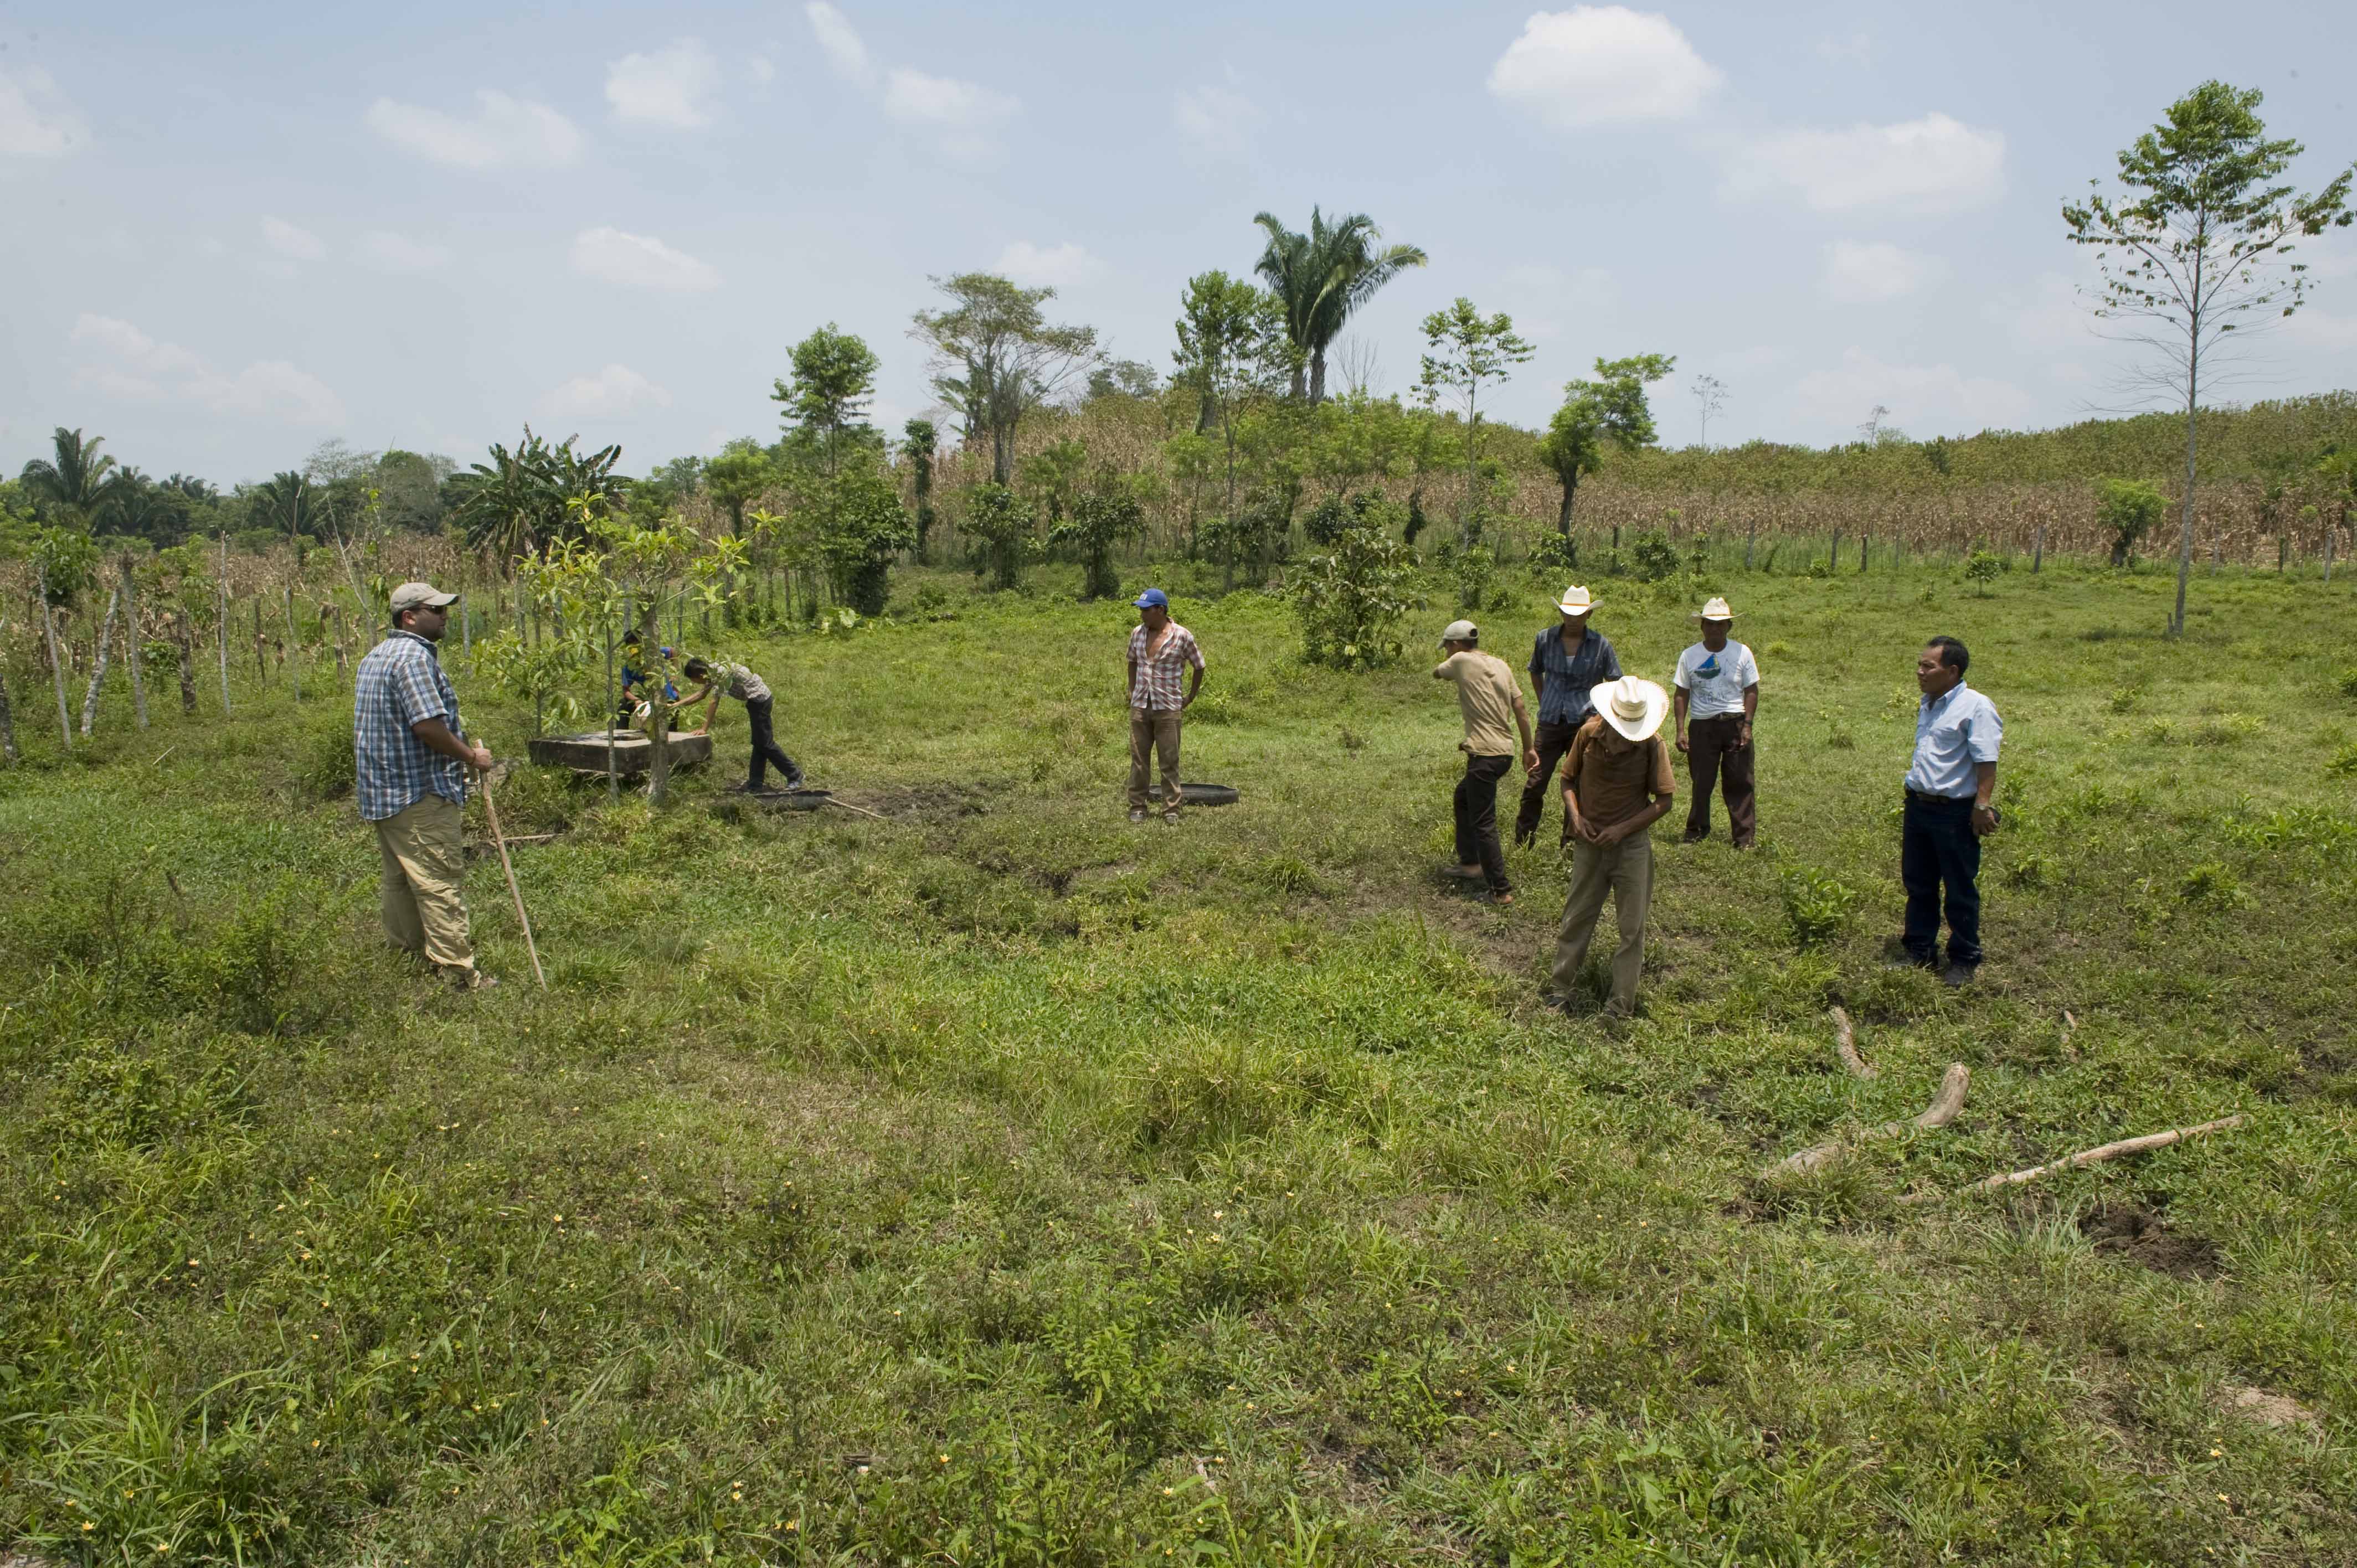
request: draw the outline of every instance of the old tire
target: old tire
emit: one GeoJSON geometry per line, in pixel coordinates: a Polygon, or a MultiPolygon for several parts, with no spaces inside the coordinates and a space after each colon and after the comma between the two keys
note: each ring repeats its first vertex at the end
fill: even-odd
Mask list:
{"type": "Polygon", "coordinates": [[[1219,784],[1181,783],[1180,798],[1183,804],[1198,806],[1220,806],[1236,803],[1240,799],[1240,790],[1233,787],[1219,784]]]}

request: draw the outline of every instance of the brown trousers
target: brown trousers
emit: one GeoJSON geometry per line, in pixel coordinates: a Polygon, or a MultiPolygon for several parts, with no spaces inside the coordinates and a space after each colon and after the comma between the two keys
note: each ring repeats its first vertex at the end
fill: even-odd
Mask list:
{"type": "Polygon", "coordinates": [[[1711,798],[1715,783],[1723,790],[1734,848],[1750,847],[1756,832],[1754,781],[1756,746],[1737,746],[1743,720],[1738,714],[1691,719],[1688,725],[1688,762],[1693,791],[1684,835],[1689,841],[1707,838],[1711,826],[1711,798]]]}
{"type": "Polygon", "coordinates": [[[1179,775],[1182,715],[1179,710],[1131,709],[1130,741],[1131,765],[1127,789],[1128,804],[1135,810],[1147,810],[1152,803],[1149,789],[1151,765],[1158,755],[1166,816],[1176,818],[1180,811],[1180,783],[1179,775]]]}
{"type": "Polygon", "coordinates": [[[1607,1012],[1621,1017],[1632,1016],[1642,964],[1642,949],[1655,868],[1649,830],[1634,833],[1612,845],[1598,846],[1575,838],[1571,878],[1551,976],[1551,994],[1568,999],[1577,983],[1608,893],[1613,897],[1620,940],[1610,962],[1611,988],[1607,1012]]]}
{"type": "Polygon", "coordinates": [[[375,822],[382,861],[381,913],[387,937],[396,948],[425,957],[447,977],[475,970],[463,892],[462,808],[430,792],[393,816],[375,822]]]}

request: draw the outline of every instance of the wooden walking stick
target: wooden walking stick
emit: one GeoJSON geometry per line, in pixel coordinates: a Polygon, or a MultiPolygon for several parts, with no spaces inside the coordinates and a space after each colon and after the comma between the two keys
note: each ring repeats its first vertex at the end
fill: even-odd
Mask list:
{"type": "Polygon", "coordinates": [[[547,987],[526,911],[513,871],[505,839],[498,817],[490,776],[479,772],[489,822],[537,981],[544,993],[547,987]]]}

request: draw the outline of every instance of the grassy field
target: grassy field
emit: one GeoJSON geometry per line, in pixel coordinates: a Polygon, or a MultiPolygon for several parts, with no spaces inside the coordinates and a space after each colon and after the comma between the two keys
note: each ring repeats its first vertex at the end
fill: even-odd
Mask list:
{"type": "MultiPolygon", "coordinates": [[[[1457,708],[1421,651],[1453,608],[1436,590],[1407,668],[1355,678],[1302,666],[1285,607],[1258,594],[1178,601],[1212,666],[1187,744],[1190,776],[1241,786],[1243,804],[1137,828],[1123,813],[1122,608],[947,589],[954,617],[740,645],[779,690],[780,739],[820,782],[886,817],[748,813],[719,793],[744,757],[741,709],[669,811],[520,769],[500,795],[516,855],[553,990],[536,994],[493,858],[475,863],[470,898],[497,993],[453,999],[394,961],[376,932],[373,845],[336,789],[350,728],[341,693],[156,726],[0,776],[0,1541],[57,1563],[2357,1563],[2357,663],[2334,618],[2349,590],[2232,574],[2200,579],[2189,639],[2162,642],[2168,582],[2050,564],[1976,590],[1948,570],[1726,583],[1762,665],[1760,853],[1681,844],[1665,824],[1642,1016],[1620,1032],[1536,1005],[1563,880],[1552,849],[1513,857],[1521,902],[1494,911],[1444,881],[1457,708]],[[1955,632],[2008,722],[1979,985],[1960,995],[1878,961],[1897,919],[1896,822],[1920,644],[1955,632]],[[1951,1060],[1974,1072],[1964,1112],[1948,1131],[1875,1140],[1808,1179],[1758,1178],[1781,1155],[1921,1111],[1951,1060]],[[1981,1198],[1969,1181],[2110,1140],[2241,1112],[2236,1132],[1981,1198]],[[1879,1077],[1844,1074],[1826,1014],[1841,1004],[1879,1077]]],[[[1666,678],[1688,603],[1613,580],[1598,618],[1631,671],[1666,678]]],[[[1481,618],[1514,663],[1548,615],[1540,585],[1517,574],[1481,618]]],[[[530,717],[459,675],[471,728],[518,754],[530,717]]]]}

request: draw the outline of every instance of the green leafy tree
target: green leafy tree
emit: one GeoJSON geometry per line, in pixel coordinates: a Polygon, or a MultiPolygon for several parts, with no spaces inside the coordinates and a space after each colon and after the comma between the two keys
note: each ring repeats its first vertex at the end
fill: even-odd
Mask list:
{"type": "Polygon", "coordinates": [[[745,533],[745,507],[777,481],[772,460],[759,443],[744,437],[728,442],[721,453],[704,466],[702,477],[705,492],[730,515],[732,533],[745,533]]]}
{"type": "Polygon", "coordinates": [[[1426,343],[1418,384],[1418,400],[1430,409],[1447,396],[1460,412],[1464,430],[1465,499],[1460,520],[1461,542],[1469,547],[1480,533],[1482,512],[1478,494],[1478,455],[1481,416],[1480,400],[1484,386],[1503,383],[1514,366],[1533,358],[1536,349],[1513,331],[1510,316],[1501,312],[1484,318],[1469,300],[1460,295],[1448,310],[1433,312],[1422,323],[1426,343]]]}
{"type": "Polygon", "coordinates": [[[1086,396],[1089,403],[1116,397],[1140,400],[1154,397],[1161,389],[1160,378],[1152,366],[1140,361],[1124,359],[1114,359],[1103,361],[1090,372],[1086,396]]]}
{"type": "Polygon", "coordinates": [[[1291,353],[1283,307],[1272,294],[1217,270],[1191,277],[1182,298],[1182,315],[1178,322],[1177,380],[1196,391],[1199,400],[1198,435],[1219,424],[1225,457],[1226,511],[1232,516],[1237,505],[1238,455],[1236,422],[1240,407],[1253,396],[1272,392],[1288,369],[1297,371],[1298,362],[1291,353]]]}
{"type": "Polygon", "coordinates": [[[31,460],[25,465],[19,476],[22,486],[38,507],[61,509],[85,528],[102,503],[117,466],[114,456],[99,452],[103,437],[84,437],[80,428],[70,431],[61,426],[54,429],[51,458],[31,460]]]}
{"type": "Polygon", "coordinates": [[[1102,360],[1094,328],[1048,323],[1040,308],[1056,292],[1051,288],[1024,288],[994,274],[970,273],[933,281],[950,301],[948,308],[917,311],[911,334],[930,346],[937,391],[967,415],[969,437],[976,428],[987,429],[992,440],[993,482],[1004,488],[1014,477],[1016,432],[1030,412],[1065,394],[1102,360]]]}
{"type": "Polygon", "coordinates": [[[936,428],[931,421],[914,417],[904,424],[902,452],[910,467],[914,509],[915,553],[920,565],[929,562],[929,539],[935,519],[932,499],[937,437],[936,428]]]}
{"type": "Polygon", "coordinates": [[[984,544],[977,570],[988,569],[995,588],[1006,589],[1020,587],[1024,567],[1038,554],[1034,513],[1028,502],[1007,487],[993,482],[974,486],[968,493],[964,530],[984,544]]]}
{"type": "Polygon", "coordinates": [[[1351,670],[1395,660],[1404,650],[1393,628],[1407,609],[1415,558],[1411,547],[1390,537],[1391,506],[1371,493],[1361,493],[1345,503],[1330,499],[1312,514],[1331,550],[1306,560],[1291,579],[1290,592],[1303,633],[1307,659],[1351,670]]]}
{"type": "Polygon", "coordinates": [[[866,428],[866,414],[880,361],[863,339],[829,323],[792,347],[791,380],[774,380],[772,400],[781,403],[781,421],[817,450],[830,477],[837,472],[845,438],[866,428]]]}
{"type": "Polygon", "coordinates": [[[835,598],[865,616],[882,615],[888,598],[890,566],[895,554],[914,543],[914,532],[893,480],[878,464],[856,463],[824,481],[813,501],[819,518],[818,541],[835,598]]]}
{"type": "Polygon", "coordinates": [[[1115,545],[1135,537],[1144,526],[1145,510],[1132,486],[1109,468],[1101,471],[1094,486],[1075,499],[1070,520],[1050,532],[1051,541],[1074,546],[1081,555],[1084,566],[1083,602],[1115,596],[1121,592],[1118,575],[1112,565],[1111,553],[1115,545]]]}
{"type": "Polygon", "coordinates": [[[439,534],[446,518],[442,487],[457,467],[447,457],[389,448],[375,461],[372,483],[379,495],[379,514],[385,526],[398,532],[424,535],[439,534]]]}
{"type": "Polygon", "coordinates": [[[1045,523],[1051,536],[1063,521],[1066,510],[1082,477],[1088,458],[1085,446],[1078,439],[1069,438],[1054,442],[1025,459],[1020,467],[1021,481],[1045,507],[1045,523]]]}
{"type": "Polygon", "coordinates": [[[1308,231],[1291,231],[1271,213],[1263,210],[1254,218],[1267,238],[1255,270],[1280,301],[1287,335],[1297,353],[1291,371],[1291,395],[1316,403],[1324,401],[1327,352],[1353,314],[1404,269],[1427,264],[1426,253],[1412,244],[1378,245],[1382,232],[1365,214],[1348,215],[1329,223],[1316,206],[1308,231]]]}
{"type": "Polygon", "coordinates": [[[576,534],[586,507],[601,510],[606,503],[623,499],[629,481],[615,471],[621,447],[613,445],[586,452],[576,450],[576,436],[553,446],[527,427],[514,450],[494,444],[490,449],[490,461],[472,464],[466,474],[453,476],[453,514],[472,547],[493,552],[506,572],[517,562],[542,553],[576,534]]]}
{"type": "Polygon", "coordinates": [[[2298,240],[2349,224],[2352,167],[2313,194],[2300,195],[2278,179],[2305,148],[2293,139],[2268,140],[2259,113],[2262,93],[2212,80],[2170,105],[2165,119],[2117,156],[2120,195],[2107,196],[2093,180],[2086,201],[2061,206],[2067,236],[2074,243],[2096,248],[2100,282],[2091,289],[2094,315],[2153,354],[2150,384],[2167,391],[2185,411],[2184,481],[2176,603],[2168,630],[2174,637],[2184,629],[2195,521],[2198,417],[2203,388],[2231,335],[2292,314],[2305,302],[2306,264],[2288,261],[2298,240]]]}
{"type": "Polygon", "coordinates": [[[1538,458],[1555,475],[1562,489],[1557,532],[1567,538],[1571,529],[1577,489],[1582,478],[1598,468],[1609,447],[1627,452],[1655,445],[1658,437],[1644,388],[1666,377],[1674,367],[1674,356],[1642,354],[1614,360],[1596,360],[1594,379],[1577,379],[1566,384],[1566,403],[1557,410],[1537,448],[1538,458]]]}
{"type": "Polygon", "coordinates": [[[2097,484],[2097,517],[2099,525],[2111,535],[2110,564],[2115,567],[2127,566],[2136,544],[2158,524],[2166,511],[2167,499],[2158,488],[2147,482],[2107,478],[2097,484]]]}

